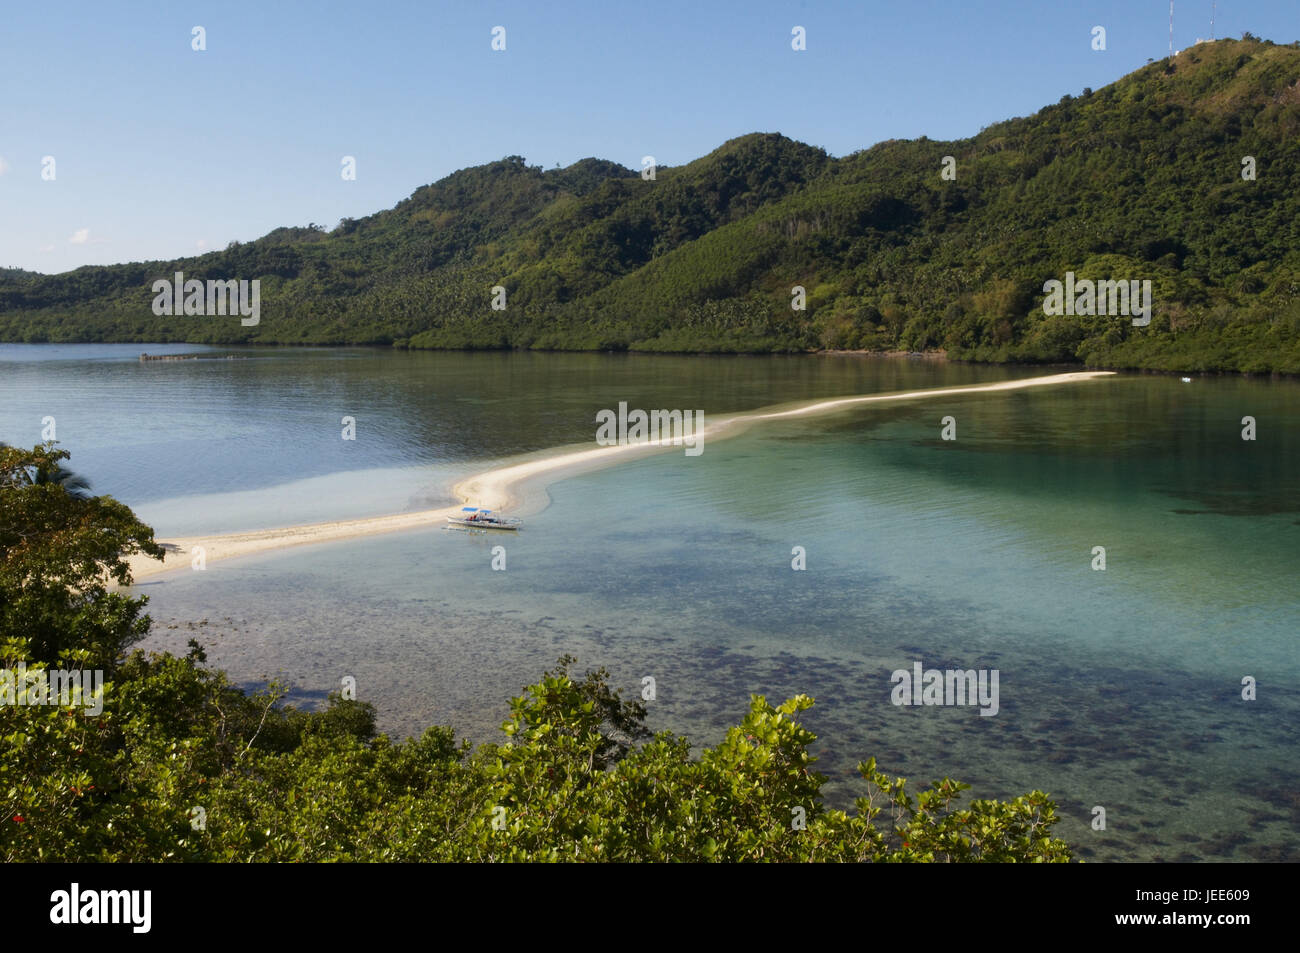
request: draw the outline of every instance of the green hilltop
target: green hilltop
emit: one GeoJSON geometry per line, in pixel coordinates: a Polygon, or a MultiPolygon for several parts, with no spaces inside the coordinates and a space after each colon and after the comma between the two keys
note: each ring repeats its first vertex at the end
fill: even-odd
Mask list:
{"type": "Polygon", "coordinates": [[[324,228],[280,228],[259,239],[193,258],[86,268],[55,276],[0,270],[0,341],[169,341],[276,344],[387,344],[416,348],[515,348],[717,352],[946,349],[952,358],[1178,370],[1300,374],[1300,44],[1278,45],[1248,36],[1193,46],[1114,82],[958,141],[888,141],[841,158],[774,133],[745,135],[686,165],[658,168],[653,182],[613,162],[590,158],[563,169],[543,170],[516,156],[454,173],[383,212],[324,228]],[[180,271],[188,278],[261,279],[261,323],[249,328],[228,317],[157,317],[151,311],[153,281],[180,271]],[[1071,270],[1081,279],[1150,279],[1153,288],[1151,325],[1135,328],[1126,317],[1045,316],[1042,284],[1071,270]],[[506,310],[491,309],[492,287],[506,288],[506,310]],[[791,288],[806,288],[806,310],[792,310],[791,288]],[[956,159],[955,180],[940,177],[945,155],[956,159]],[[1242,178],[1247,155],[1255,159],[1256,179],[1242,178]]]}

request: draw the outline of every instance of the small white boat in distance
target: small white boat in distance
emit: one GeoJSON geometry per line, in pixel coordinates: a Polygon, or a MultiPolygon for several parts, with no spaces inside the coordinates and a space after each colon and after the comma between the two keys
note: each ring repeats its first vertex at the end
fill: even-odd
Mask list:
{"type": "Polygon", "coordinates": [[[500,517],[488,509],[467,506],[462,508],[463,515],[459,516],[449,515],[447,519],[449,524],[475,529],[518,530],[522,524],[522,520],[500,517]]]}
{"type": "Polygon", "coordinates": [[[1190,383],[1193,379],[1189,377],[1183,377],[1182,376],[1181,381],[1185,383],[1190,383]]]}

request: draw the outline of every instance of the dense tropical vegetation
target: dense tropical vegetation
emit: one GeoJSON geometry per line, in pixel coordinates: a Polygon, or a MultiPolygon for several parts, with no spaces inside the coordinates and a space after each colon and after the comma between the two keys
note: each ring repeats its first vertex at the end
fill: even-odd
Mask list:
{"type": "Polygon", "coordinates": [[[25,689],[0,703],[0,859],[7,861],[625,860],[1066,861],[1071,851],[1052,835],[1054,804],[1040,791],[1012,800],[957,803],[965,786],[945,778],[914,798],[869,760],[860,766],[867,791],[852,814],[825,807],[808,747],[815,738],[798,720],[813,700],[800,695],[775,707],[756,695],[744,720],[717,745],[692,756],[686,739],[647,731],[643,706],[622,699],[603,670],[575,677],[568,657],[511,702],[502,742],[472,748],[443,726],[398,743],[377,732],[373,706],[335,694],[322,711],[306,712],[285,704],[279,686],[250,695],[207,666],[202,648],[192,641],[185,658],[131,650],[149,629],[144,599],[111,588],[130,579],[126,556],[161,553],[150,529],[112,498],[81,496],[38,474],[59,471],[67,453],[47,444],[31,450],[0,447],[0,670],[103,670],[102,712],[93,717],[76,705],[24,704],[25,689]]]}
{"type": "Polygon", "coordinates": [[[386,211],[324,227],[288,228],[196,258],[79,269],[55,276],[0,270],[0,340],[364,344],[425,348],[633,349],[655,351],[947,350],[952,357],[987,361],[1082,362],[1096,366],[1300,373],[1300,43],[1283,46],[1247,37],[1197,45],[1115,82],[957,141],[889,141],[842,158],[771,133],[744,136],[685,166],[658,168],[653,182],[612,162],[587,158],[566,169],[542,170],[518,156],[452,174],[386,211]],[[253,328],[227,318],[154,316],[151,283],[178,271],[198,279],[261,279],[263,319],[253,328]],[[1069,271],[1083,278],[1151,279],[1154,317],[1147,328],[1113,317],[1046,317],[1042,284],[1069,271]],[[806,288],[806,310],[791,308],[795,285],[806,288]],[[490,307],[495,286],[506,289],[506,310],[490,307]],[[955,159],[955,179],[940,177],[945,155],[955,159]],[[1255,178],[1243,178],[1245,157],[1254,159],[1255,178]]]}

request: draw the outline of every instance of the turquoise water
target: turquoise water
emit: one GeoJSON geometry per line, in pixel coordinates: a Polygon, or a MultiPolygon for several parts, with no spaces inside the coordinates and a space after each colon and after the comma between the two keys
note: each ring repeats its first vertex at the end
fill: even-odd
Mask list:
{"type": "MultiPolygon", "coordinates": [[[[809,719],[834,801],[853,797],[856,762],[868,756],[917,784],[946,774],[972,783],[974,796],[1007,796],[1041,787],[1058,800],[1063,835],[1088,859],[1289,859],[1300,842],[1300,784],[1292,739],[1300,708],[1296,580],[1300,534],[1300,387],[1290,382],[1126,376],[1059,387],[863,407],[832,416],[761,424],[694,457],[669,453],[553,484],[550,504],[516,537],[475,537],[434,528],[222,562],[141,585],[158,625],[149,646],[178,649],[198,633],[216,662],[248,685],[278,674],[309,704],[352,675],[393,734],[449,722],[474,739],[493,736],[510,697],[565,651],[607,669],[628,694],[655,676],[651,723],[711,744],[744,713],[749,693],[814,695],[809,719]],[[1000,712],[983,718],[974,707],[901,707],[890,704],[891,671],[924,667],[999,670],[1000,712]],[[1258,419],[1258,441],[1239,439],[1244,414],[1258,419]],[[956,417],[957,440],[940,440],[940,418],[956,417]],[[1258,700],[1241,700],[1242,677],[1258,679],[1258,700]],[[507,571],[491,570],[492,546],[506,547],[507,571]],[[1106,807],[1107,830],[1090,829],[1093,806],[1106,807]],[[1093,546],[1106,547],[1106,571],[1091,570],[1093,546]],[[807,570],[791,570],[792,547],[805,547],[807,570]]],[[[1045,372],[852,358],[693,358],[596,355],[415,355],[360,351],[262,351],[238,361],[136,362],[138,347],[0,348],[0,438],[18,443],[53,403],[75,467],[152,519],[161,536],[413,509],[443,500],[448,479],[511,453],[591,439],[595,409],[614,406],[699,407],[714,415],[791,400],[986,381],[1045,372]],[[357,444],[337,448],[339,416],[357,416],[357,444]]]]}

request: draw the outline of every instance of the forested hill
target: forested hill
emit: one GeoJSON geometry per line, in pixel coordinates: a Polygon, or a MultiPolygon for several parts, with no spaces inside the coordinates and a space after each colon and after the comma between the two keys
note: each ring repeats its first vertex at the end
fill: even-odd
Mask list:
{"type": "Polygon", "coordinates": [[[1196,45],[1119,80],[959,141],[889,141],[839,159],[774,133],[744,136],[683,167],[659,167],[653,181],[611,162],[587,158],[565,169],[543,170],[516,156],[454,173],[386,211],[324,229],[279,228],[261,239],[185,260],[84,268],[54,276],[0,270],[0,341],[149,341],[394,344],[426,348],[501,347],[707,351],[946,348],[952,357],[997,361],[1079,361],[1101,366],[1300,373],[1300,44],[1282,46],[1249,38],[1196,45]],[[261,279],[261,323],[245,328],[236,317],[155,317],[151,284],[178,271],[188,278],[261,279]],[[1044,316],[1043,284],[1070,271],[1080,279],[1152,280],[1150,326],[1134,327],[1126,317],[1044,316]],[[492,287],[506,288],[506,310],[492,310],[492,287]],[[795,285],[807,289],[806,310],[790,307],[795,285]],[[945,155],[955,159],[955,180],[941,176],[945,155]]]}

